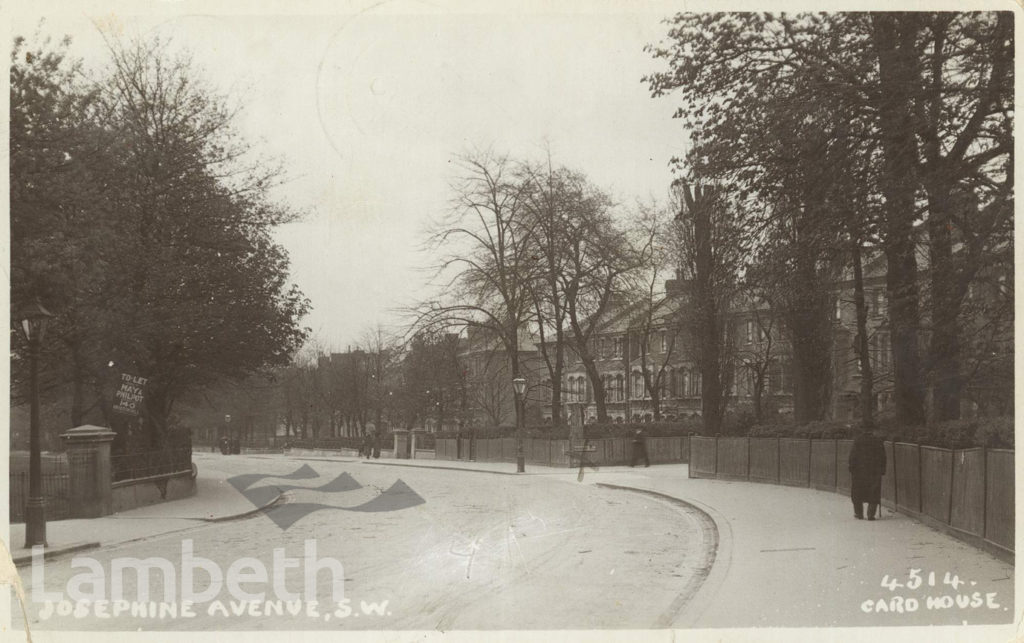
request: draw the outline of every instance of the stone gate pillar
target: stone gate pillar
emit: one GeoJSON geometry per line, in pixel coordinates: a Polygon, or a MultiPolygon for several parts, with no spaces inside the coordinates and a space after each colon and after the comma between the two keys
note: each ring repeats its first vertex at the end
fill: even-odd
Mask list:
{"type": "Polygon", "coordinates": [[[111,446],[116,433],[105,427],[84,425],[67,431],[60,436],[64,442],[68,457],[71,518],[92,518],[112,514],[112,483],[111,446]]]}
{"type": "Polygon", "coordinates": [[[409,458],[409,449],[410,431],[401,429],[396,429],[394,432],[394,458],[399,459],[405,459],[409,458]]]}

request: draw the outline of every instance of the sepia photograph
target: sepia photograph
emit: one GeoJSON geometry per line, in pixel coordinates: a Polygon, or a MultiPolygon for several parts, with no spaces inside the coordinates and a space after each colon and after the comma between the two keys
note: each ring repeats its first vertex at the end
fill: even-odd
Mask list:
{"type": "Polygon", "coordinates": [[[8,386],[6,530],[2,530],[0,641],[335,640],[1004,641],[1015,640],[1023,617],[1015,606],[1015,354],[1014,135],[1016,3],[847,5],[585,1],[556,2],[170,2],[47,2],[6,5],[9,69],[6,239],[8,386]]]}

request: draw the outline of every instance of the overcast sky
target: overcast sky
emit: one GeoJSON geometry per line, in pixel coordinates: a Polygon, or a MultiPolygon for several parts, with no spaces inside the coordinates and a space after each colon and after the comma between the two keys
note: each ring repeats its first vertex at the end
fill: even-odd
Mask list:
{"type": "MultiPolygon", "coordinates": [[[[391,326],[399,321],[394,311],[423,294],[424,275],[416,269],[430,262],[418,249],[427,223],[447,209],[455,155],[481,147],[537,159],[548,144],[556,162],[582,171],[624,203],[654,197],[664,202],[670,179],[669,158],[682,152],[686,133],[672,118],[674,99],[652,99],[640,77],[661,67],[642,48],[664,37],[666,13],[518,13],[459,15],[418,3],[393,1],[350,15],[285,16],[165,15],[158,17],[127,17],[123,14],[48,14],[43,33],[72,36],[72,52],[94,66],[105,59],[104,43],[94,23],[127,35],[155,32],[172,38],[174,45],[191,50],[211,83],[244,102],[240,131],[263,152],[283,159],[291,180],[275,196],[308,212],[306,219],[279,229],[278,238],[291,254],[293,280],[312,301],[313,311],[305,321],[323,346],[337,350],[358,342],[364,331],[378,323],[391,326]]],[[[14,34],[34,33],[38,18],[22,17],[13,21],[14,34]]]]}

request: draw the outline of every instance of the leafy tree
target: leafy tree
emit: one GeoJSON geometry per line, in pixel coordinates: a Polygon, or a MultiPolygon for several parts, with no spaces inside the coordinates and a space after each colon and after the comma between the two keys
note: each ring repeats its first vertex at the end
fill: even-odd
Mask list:
{"type": "MultiPolygon", "coordinates": [[[[92,114],[96,104],[96,92],[80,82],[80,63],[67,58],[68,39],[55,46],[47,40],[35,46],[19,36],[12,47],[10,74],[10,133],[11,315],[15,325],[21,308],[37,298],[57,315],[48,331],[42,356],[43,390],[59,397],[65,389],[62,385],[71,382],[70,425],[79,426],[95,405],[88,402],[103,370],[96,371],[100,321],[107,315],[100,287],[110,266],[109,236],[113,230],[109,218],[104,216],[111,204],[104,188],[110,182],[108,140],[103,131],[93,123],[92,114]]],[[[11,362],[15,385],[22,380],[22,359],[11,362]]]]}
{"type": "Polygon", "coordinates": [[[734,207],[729,204],[723,190],[717,186],[694,184],[680,179],[675,185],[678,195],[676,250],[680,269],[686,282],[686,306],[690,310],[684,322],[692,342],[701,379],[702,415],[706,432],[719,433],[728,402],[728,395],[734,370],[734,346],[733,325],[728,318],[728,308],[735,294],[738,276],[737,271],[742,254],[741,237],[734,207]]]}
{"type": "MultiPolygon", "coordinates": [[[[686,99],[676,114],[694,133],[697,160],[705,174],[727,178],[778,213],[799,208],[820,249],[851,260],[867,244],[881,249],[887,258],[887,285],[894,357],[894,393],[899,420],[908,425],[924,423],[924,375],[930,371],[936,418],[956,416],[963,387],[960,344],[964,295],[973,277],[989,269],[1005,241],[1007,204],[1012,202],[1011,158],[1012,16],[1007,13],[879,13],[779,14],[679,14],[671,18],[668,43],[649,48],[655,57],[668,61],[669,68],[646,78],[655,96],[677,91],[686,99]],[[918,275],[918,246],[927,244],[929,260],[927,284],[918,275]],[[929,341],[927,363],[919,356],[923,328],[929,341]],[[922,315],[922,304],[930,302],[930,314],[922,315]]],[[[749,231],[760,241],[763,230],[759,225],[749,231]]]]}
{"type": "MultiPolygon", "coordinates": [[[[222,378],[242,378],[266,366],[286,364],[307,333],[297,325],[309,303],[287,280],[288,256],[271,238],[272,227],[294,216],[268,197],[279,171],[259,161],[247,162],[254,151],[232,131],[233,114],[225,100],[199,82],[195,66],[160,42],[110,43],[111,65],[99,81],[83,89],[72,85],[73,67],[58,53],[40,53],[17,40],[12,58],[13,152],[12,244],[20,270],[12,275],[12,290],[21,299],[41,295],[59,314],[57,329],[74,383],[73,422],[85,411],[85,382],[91,382],[96,398],[108,400],[117,371],[128,370],[149,379],[144,410],[146,449],[164,446],[173,404],[187,391],[222,378]]],[[[102,405],[109,423],[120,426],[107,404],[102,405]]]]}

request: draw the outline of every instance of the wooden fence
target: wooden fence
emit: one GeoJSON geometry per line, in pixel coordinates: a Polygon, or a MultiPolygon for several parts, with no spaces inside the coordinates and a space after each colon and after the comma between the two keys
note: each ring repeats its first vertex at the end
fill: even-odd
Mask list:
{"type": "MultiPolygon", "coordinates": [[[[463,438],[461,448],[456,444],[457,438],[437,438],[434,459],[454,460],[458,459],[497,462],[514,462],[517,455],[515,438],[476,439],[472,445],[470,440],[463,438]]],[[[580,463],[578,457],[572,457],[569,440],[525,438],[523,442],[523,451],[527,463],[546,466],[566,467],[580,463]]],[[[594,448],[585,453],[585,463],[601,466],[629,465],[633,451],[632,438],[603,438],[587,440],[588,447],[594,448]]],[[[689,449],[689,437],[646,437],[646,449],[651,464],[664,463],[688,463],[689,449]]]]}
{"type": "MultiPolygon", "coordinates": [[[[888,466],[882,481],[882,505],[918,518],[924,522],[1004,558],[1014,556],[1014,450],[983,448],[952,450],[914,444],[884,442],[888,466]]],[[[847,465],[852,440],[818,440],[783,438],[726,438],[692,437],[690,441],[689,477],[741,480],[807,487],[849,494],[851,483],[847,465]]]]}

